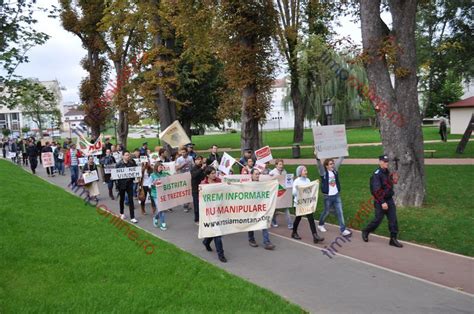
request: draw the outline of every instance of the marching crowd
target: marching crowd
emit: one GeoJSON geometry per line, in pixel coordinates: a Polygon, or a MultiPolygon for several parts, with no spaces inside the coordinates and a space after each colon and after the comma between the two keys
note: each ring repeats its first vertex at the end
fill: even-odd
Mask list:
{"type": "MultiPolygon", "coordinates": [[[[30,167],[34,175],[42,153],[54,153],[54,166],[46,168],[48,176],[65,175],[65,167],[70,169],[70,187],[74,189],[81,185],[87,192],[87,197],[98,201],[100,193],[98,180],[85,184],[82,175],[95,171],[101,174],[103,183],[107,185],[110,199],[115,201],[115,194],[119,198],[120,218],[126,219],[124,211],[126,204],[129,208],[130,221],[136,224],[134,200],[138,200],[142,214],[146,215],[146,196],[150,195],[150,205],[154,226],[164,231],[168,228],[166,221],[166,211],[158,211],[157,191],[162,179],[170,174],[165,170],[164,163],[175,162],[176,173],[190,172],[191,180],[194,216],[194,222],[199,225],[199,184],[212,184],[221,182],[215,165],[222,161],[217,146],[213,145],[207,158],[196,154],[192,143],[182,147],[170,156],[166,149],[156,146],[152,152],[145,141],[141,147],[129,152],[121,145],[113,145],[107,137],[103,145],[102,154],[85,156],[69,138],[62,145],[55,141],[43,143],[32,138],[19,140],[4,140],[2,144],[4,158],[10,158],[13,162],[30,167]],[[141,166],[142,177],[112,180],[110,172],[105,169],[132,167],[141,166]],[[152,154],[159,157],[152,162],[150,158],[152,154]],[[81,159],[85,157],[86,161],[81,164],[81,159]],[[142,157],[147,157],[144,163],[142,157]]],[[[326,159],[322,162],[315,156],[320,176],[320,183],[324,207],[317,227],[312,213],[305,215],[308,221],[314,243],[325,241],[317,232],[326,233],[325,220],[333,207],[338,220],[341,236],[351,236],[352,232],[345,226],[341,196],[341,187],[338,170],[344,158],[326,159]]],[[[397,240],[398,228],[395,204],[393,200],[393,176],[388,169],[388,157],[384,155],[379,157],[379,166],[372,175],[370,182],[370,189],[374,199],[375,217],[362,232],[362,238],[367,243],[369,233],[373,233],[382,221],[384,216],[388,217],[391,236],[390,245],[397,247],[403,247],[397,240]]],[[[282,159],[275,160],[275,166],[272,170],[267,162],[264,167],[256,167],[253,150],[245,149],[242,157],[238,162],[240,174],[249,174],[252,181],[259,181],[260,173],[275,176],[287,174],[282,159]]],[[[296,201],[298,186],[310,183],[306,166],[301,165],[296,168],[296,177],[293,182],[292,194],[296,201]]],[[[208,251],[212,251],[210,244],[214,241],[219,260],[226,263],[221,236],[205,238],[202,243],[208,251]]],[[[300,240],[298,229],[302,216],[298,216],[292,221],[289,208],[284,209],[287,226],[291,231],[291,237],[300,240]]],[[[272,250],[276,247],[271,243],[268,229],[262,229],[264,249],[272,250]]],[[[249,231],[248,236],[249,246],[258,247],[253,231],[249,231]]],[[[192,204],[184,204],[184,211],[189,212],[192,204]]],[[[275,217],[272,218],[271,227],[278,227],[275,217]]]]}

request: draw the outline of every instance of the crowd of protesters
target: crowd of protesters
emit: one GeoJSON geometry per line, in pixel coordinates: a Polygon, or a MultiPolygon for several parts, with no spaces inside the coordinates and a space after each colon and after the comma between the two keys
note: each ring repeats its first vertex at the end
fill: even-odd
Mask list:
{"type": "MultiPolygon", "coordinates": [[[[120,217],[126,220],[125,205],[129,207],[130,219],[131,223],[138,223],[135,214],[135,202],[139,202],[142,215],[147,215],[146,207],[148,194],[149,196],[153,225],[163,231],[167,230],[166,211],[158,211],[158,187],[164,177],[170,175],[165,171],[164,163],[175,162],[176,173],[190,172],[191,178],[194,218],[194,222],[199,225],[199,185],[206,184],[221,183],[217,170],[213,165],[215,162],[220,163],[221,159],[217,146],[213,145],[207,158],[196,153],[191,143],[170,154],[163,147],[155,147],[153,153],[146,143],[130,152],[121,145],[114,145],[106,138],[101,154],[85,156],[69,138],[62,144],[55,141],[43,143],[32,138],[2,141],[3,158],[9,158],[14,162],[31,168],[32,173],[36,174],[36,169],[42,153],[53,153],[55,166],[46,168],[47,176],[65,175],[65,168],[70,169],[70,182],[69,186],[73,189],[79,185],[84,187],[89,199],[99,200],[100,192],[97,180],[86,184],[81,181],[84,174],[96,171],[107,186],[109,199],[116,200],[115,193],[119,199],[120,217]],[[141,166],[142,177],[113,180],[106,169],[132,167],[141,166]],[[151,164],[152,153],[160,157],[151,164]],[[79,160],[87,156],[87,161],[82,165],[79,160]],[[140,157],[148,156],[143,163],[140,157]]],[[[306,215],[311,231],[314,243],[325,241],[316,231],[326,232],[325,220],[333,207],[338,219],[341,236],[347,237],[353,234],[345,225],[340,193],[341,189],[338,170],[343,161],[342,157],[335,160],[328,158],[322,163],[316,155],[316,162],[319,169],[324,206],[316,229],[313,213],[306,215]]],[[[393,201],[393,186],[391,176],[387,169],[388,161],[387,156],[380,156],[380,163],[371,180],[371,193],[376,197],[374,203],[376,217],[362,232],[363,241],[368,241],[368,235],[376,229],[381,222],[385,214],[388,218],[391,235],[390,246],[403,247],[397,240],[398,230],[395,205],[393,201]]],[[[268,174],[272,176],[287,175],[282,159],[275,160],[275,167],[271,170],[268,162],[263,169],[255,167],[255,157],[252,150],[244,148],[244,153],[238,163],[240,174],[249,174],[252,181],[259,181],[260,174],[268,174]]],[[[293,183],[293,197],[297,197],[297,188],[310,182],[306,166],[300,165],[296,170],[296,178],[293,183]]],[[[210,244],[214,240],[219,260],[223,262],[227,261],[224,253],[222,236],[203,239],[203,244],[208,251],[212,251],[210,244]]],[[[283,209],[288,229],[292,230],[291,237],[297,240],[302,240],[297,230],[302,217],[298,215],[293,222],[289,209],[283,209]]],[[[271,243],[268,229],[262,229],[264,249],[272,250],[276,247],[271,243]]],[[[247,234],[250,247],[258,247],[253,230],[247,234]]],[[[271,223],[271,227],[279,227],[274,216],[271,223]]],[[[192,204],[184,204],[184,211],[189,212],[192,204]]]]}

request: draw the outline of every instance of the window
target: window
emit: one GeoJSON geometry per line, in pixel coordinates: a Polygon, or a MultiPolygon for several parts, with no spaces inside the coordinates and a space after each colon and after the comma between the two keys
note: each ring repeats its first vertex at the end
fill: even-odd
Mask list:
{"type": "Polygon", "coordinates": [[[0,114],[0,129],[4,129],[7,128],[6,119],[6,115],[4,114],[0,114]]]}

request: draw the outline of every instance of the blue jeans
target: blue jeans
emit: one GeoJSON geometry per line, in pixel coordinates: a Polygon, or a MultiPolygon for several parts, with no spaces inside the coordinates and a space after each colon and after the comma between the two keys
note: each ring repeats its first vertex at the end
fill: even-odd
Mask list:
{"type": "Polygon", "coordinates": [[[161,224],[165,223],[165,212],[167,211],[158,211],[158,197],[154,199],[155,203],[155,204],[157,212],[154,218],[157,219],[159,219],[161,224]]]}
{"type": "MultiPolygon", "coordinates": [[[[270,242],[268,229],[262,229],[263,241],[264,245],[272,243],[270,242]]],[[[255,231],[249,231],[248,234],[248,240],[251,241],[255,241],[254,232],[255,231]]]]}
{"type": "Polygon", "coordinates": [[[202,243],[209,246],[213,239],[214,241],[217,253],[219,257],[223,257],[224,256],[224,252],[223,247],[222,240],[221,236],[217,236],[215,237],[205,238],[202,243]]]}
{"type": "Polygon", "coordinates": [[[320,226],[324,226],[325,220],[329,214],[331,207],[335,208],[340,228],[341,233],[342,232],[346,229],[344,219],[342,208],[342,202],[339,193],[336,194],[331,196],[325,195],[323,195],[324,199],[324,209],[320,216],[319,223],[320,226]]]}
{"type": "Polygon", "coordinates": [[[64,162],[60,161],[62,162],[58,162],[57,165],[57,169],[59,174],[64,175],[64,162]]]}
{"type": "Polygon", "coordinates": [[[71,165],[70,167],[71,175],[71,184],[72,186],[76,186],[76,183],[79,177],[79,167],[78,165],[74,166],[71,165]]]}

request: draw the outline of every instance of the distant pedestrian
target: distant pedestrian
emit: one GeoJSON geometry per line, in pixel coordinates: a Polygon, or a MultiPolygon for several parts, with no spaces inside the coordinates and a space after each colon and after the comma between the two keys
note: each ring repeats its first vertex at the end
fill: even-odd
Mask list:
{"type": "Polygon", "coordinates": [[[209,156],[206,161],[207,165],[211,165],[213,162],[217,160],[217,161],[220,165],[221,157],[218,153],[218,146],[216,145],[212,145],[211,150],[211,152],[209,156]]]}
{"type": "Polygon", "coordinates": [[[105,154],[105,155],[101,160],[101,164],[103,165],[104,171],[104,181],[107,185],[109,193],[109,197],[113,200],[115,199],[113,194],[113,190],[114,182],[111,178],[111,174],[109,173],[105,173],[105,168],[108,167],[115,167],[116,161],[112,154],[110,149],[106,149],[105,154]]]}
{"type": "MultiPolygon", "coordinates": [[[[180,148],[180,152],[181,156],[176,160],[176,169],[177,173],[183,173],[190,172],[192,168],[194,165],[194,161],[192,157],[188,155],[188,150],[186,146],[184,146],[180,148]]],[[[188,204],[184,204],[184,210],[185,212],[189,212],[190,208],[190,204],[186,203],[188,204]]]]}
{"type": "MultiPolygon", "coordinates": [[[[98,201],[98,195],[100,195],[98,180],[97,180],[84,185],[84,190],[85,188],[88,192],[88,198],[91,199],[98,201]]],[[[92,155],[88,157],[87,162],[84,166],[82,171],[84,172],[82,173],[90,173],[94,171],[98,174],[97,169],[97,167],[94,161],[94,156],[92,155]]]]}
{"type": "Polygon", "coordinates": [[[188,155],[192,157],[194,161],[197,156],[196,152],[194,150],[194,144],[192,143],[190,143],[186,145],[186,147],[188,151],[188,155]]]}
{"type": "MultiPolygon", "coordinates": [[[[299,165],[296,170],[296,174],[297,178],[294,180],[293,184],[292,193],[294,197],[294,203],[297,204],[298,186],[303,185],[309,184],[311,182],[307,176],[308,172],[305,166],[299,165]]],[[[317,234],[313,213],[308,213],[310,214],[305,215],[308,221],[313,238],[314,243],[322,242],[325,239],[317,234]]],[[[301,239],[297,232],[299,224],[303,216],[296,216],[293,225],[293,229],[291,237],[298,240],[302,240],[301,239]]]]}
{"type": "Polygon", "coordinates": [[[201,156],[197,156],[195,160],[195,164],[191,170],[191,180],[192,192],[194,212],[194,221],[197,225],[199,222],[199,192],[198,188],[200,183],[204,180],[205,176],[206,163],[205,159],[201,156]]]}
{"type": "Polygon", "coordinates": [[[65,158],[64,164],[66,168],[69,168],[71,173],[71,183],[70,181],[71,188],[73,188],[77,185],[77,181],[79,178],[79,158],[82,157],[82,152],[76,149],[76,144],[72,143],[66,153],[65,158]]]}
{"type": "Polygon", "coordinates": [[[447,142],[447,126],[446,121],[443,117],[440,122],[439,129],[439,133],[443,142],[447,142]]]}
{"type": "MultiPolygon", "coordinates": [[[[53,150],[50,143],[48,142],[46,142],[44,147],[42,149],[42,153],[53,153],[53,150]]],[[[50,166],[52,167],[44,167],[46,168],[48,177],[54,177],[54,166],[50,166]]]]}
{"type": "Polygon", "coordinates": [[[374,197],[375,217],[362,231],[362,239],[367,243],[369,234],[375,231],[382,221],[385,215],[388,217],[388,225],[390,233],[390,245],[400,248],[404,246],[397,240],[398,230],[398,225],[396,211],[396,207],[393,198],[394,193],[393,188],[393,178],[388,169],[389,159],[387,155],[383,155],[379,157],[379,166],[375,171],[370,180],[370,187],[371,193],[374,197]]]}

